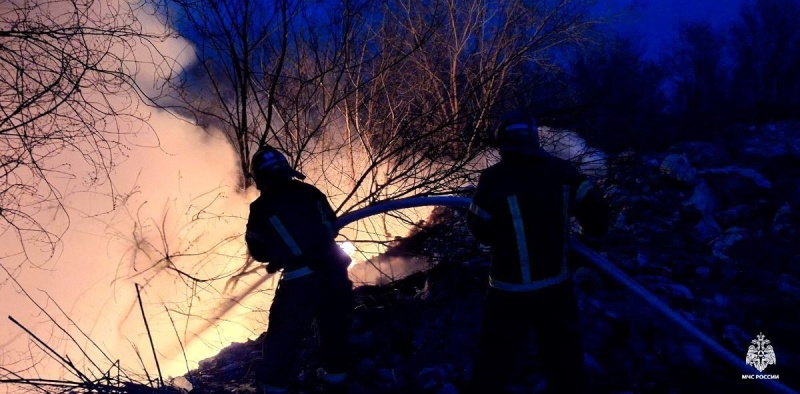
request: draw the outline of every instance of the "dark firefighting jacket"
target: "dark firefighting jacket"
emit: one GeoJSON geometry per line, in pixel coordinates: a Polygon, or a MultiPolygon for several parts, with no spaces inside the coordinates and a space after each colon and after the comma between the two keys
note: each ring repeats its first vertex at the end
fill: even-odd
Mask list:
{"type": "Polygon", "coordinates": [[[271,270],[284,268],[283,280],[317,271],[345,273],[350,259],[335,243],[336,232],[334,225],[336,217],[325,195],[313,186],[296,180],[291,180],[267,189],[250,206],[250,213],[247,225],[246,240],[250,254],[255,260],[268,263],[271,270]]]}
{"type": "Polygon", "coordinates": [[[492,260],[490,271],[490,287],[506,291],[533,291],[563,282],[570,277],[567,263],[569,230],[572,217],[576,217],[586,236],[603,236],[608,229],[609,211],[600,191],[571,165],[565,161],[552,156],[539,148],[530,153],[508,152],[500,162],[486,169],[481,176],[467,218],[469,228],[474,236],[483,244],[491,246],[492,260]]]}

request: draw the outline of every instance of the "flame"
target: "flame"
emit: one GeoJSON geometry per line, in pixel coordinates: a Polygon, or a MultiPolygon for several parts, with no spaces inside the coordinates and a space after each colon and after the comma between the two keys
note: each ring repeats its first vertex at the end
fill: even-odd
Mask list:
{"type": "Polygon", "coordinates": [[[344,242],[338,242],[339,247],[343,250],[342,251],[346,253],[349,257],[354,258],[356,254],[357,250],[355,246],[352,242],[346,241],[342,241],[344,242]]]}

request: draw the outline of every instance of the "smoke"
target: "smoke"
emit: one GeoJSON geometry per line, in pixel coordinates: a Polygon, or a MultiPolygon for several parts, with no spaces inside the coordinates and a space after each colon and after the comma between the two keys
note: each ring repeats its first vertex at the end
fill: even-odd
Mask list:
{"type": "MultiPolygon", "coordinates": [[[[36,220],[62,235],[53,258],[47,249],[25,251],[10,231],[0,234],[2,270],[0,274],[0,314],[13,317],[56,352],[70,358],[87,376],[101,376],[119,359],[122,368],[143,381],[156,375],[156,363],[149,351],[152,337],[163,377],[182,375],[232,342],[240,342],[258,335],[265,330],[268,309],[276,279],[264,280],[265,272],[259,263],[247,262],[243,234],[249,204],[256,196],[256,191],[239,189],[239,165],[236,153],[220,131],[200,128],[171,113],[145,106],[133,91],[104,96],[86,87],[83,93],[90,100],[108,100],[107,105],[133,115],[124,119],[107,119],[108,131],[119,138],[113,149],[97,152],[109,179],[100,178],[96,160],[85,160],[94,147],[86,145],[43,159],[46,166],[65,169],[64,176],[47,178],[60,197],[33,215],[36,220]],[[145,327],[135,289],[141,287],[141,298],[150,333],[145,327]]],[[[192,47],[182,39],[172,38],[154,42],[152,47],[139,45],[109,50],[126,59],[124,71],[134,76],[143,93],[158,94],[164,81],[194,61],[192,47]]],[[[68,368],[58,363],[28,335],[9,320],[1,320],[0,362],[2,378],[26,377],[54,379],[74,379],[68,368]]],[[[330,194],[335,205],[367,165],[363,152],[356,149],[349,153],[315,158],[305,170],[311,181],[330,194]]],[[[390,216],[363,221],[345,232],[344,239],[361,240],[358,260],[365,260],[385,250],[381,243],[407,234],[408,223],[390,216]]],[[[159,35],[171,32],[156,15],[139,10],[137,23],[143,23],[143,31],[159,35]]],[[[409,265],[398,261],[376,263],[381,271],[402,276],[409,265]]],[[[121,15],[126,3],[105,2],[111,15],[121,15]]],[[[36,12],[62,15],[55,1],[36,12]]],[[[381,275],[368,278],[353,277],[356,282],[381,281],[381,275]]],[[[14,387],[0,386],[0,392],[14,391],[14,387]]],[[[357,199],[370,190],[358,190],[357,199]]]]}
{"type": "MultiPolygon", "coordinates": [[[[392,163],[388,161],[376,165],[368,147],[364,146],[361,139],[348,137],[344,117],[334,117],[323,133],[325,137],[317,142],[316,152],[312,159],[303,163],[302,171],[307,177],[306,181],[318,187],[328,198],[333,207],[362,207],[371,202],[386,199],[396,194],[398,190],[412,190],[417,179],[401,177],[388,182],[392,169],[392,163]]],[[[422,219],[428,218],[433,207],[421,207],[395,211],[390,214],[379,214],[352,223],[341,230],[338,237],[356,249],[348,253],[353,260],[350,269],[350,278],[356,285],[384,283],[389,279],[396,280],[427,267],[427,262],[422,259],[404,259],[397,257],[388,258],[382,255],[390,243],[409,234],[410,229],[422,219]]]]}
{"type": "MultiPolygon", "coordinates": [[[[244,265],[245,251],[242,234],[252,193],[237,190],[237,161],[234,153],[222,135],[193,127],[167,113],[155,110],[149,119],[162,148],[129,145],[125,161],[117,166],[113,175],[114,194],[101,190],[81,190],[80,186],[67,185],[64,202],[71,219],[59,253],[47,271],[25,267],[15,274],[17,281],[64,324],[67,315],[113,358],[120,358],[131,370],[138,370],[131,343],[148,350],[146,334],[135,297],[134,284],[140,284],[150,326],[162,357],[161,365],[167,375],[186,373],[177,338],[179,333],[183,341],[224,302],[226,282],[244,265]],[[66,316],[53,311],[55,301],[64,309],[66,316]],[[173,327],[165,308],[169,308],[177,326],[173,327]]],[[[52,327],[14,285],[6,281],[0,289],[3,315],[11,315],[44,338],[51,346],[68,345],[64,336],[52,327]]],[[[201,342],[184,343],[192,364],[215,353],[222,345],[262,332],[266,322],[232,318],[216,334],[218,342],[210,346],[200,346],[201,342]]],[[[15,343],[3,342],[2,366],[17,362],[23,354],[12,351],[18,344],[24,350],[29,341],[14,334],[20,330],[6,321],[0,326],[5,338],[14,337],[15,343]]],[[[269,301],[264,296],[248,306],[249,299],[240,300],[238,311],[257,310],[269,301]]],[[[152,373],[156,369],[146,360],[147,369],[152,373]]],[[[10,262],[10,266],[25,266],[23,262],[10,262]]],[[[246,285],[252,278],[242,278],[242,285],[246,285]]],[[[81,347],[91,347],[83,339],[81,347]]]]}
{"type": "Polygon", "coordinates": [[[356,285],[384,285],[403,278],[417,272],[430,268],[430,261],[423,257],[403,257],[379,255],[364,261],[360,261],[352,265],[350,269],[350,276],[356,285]]]}
{"type": "MultiPolygon", "coordinates": [[[[5,270],[0,271],[0,315],[12,316],[58,352],[75,361],[79,369],[101,375],[119,358],[124,369],[154,376],[156,369],[136,293],[137,284],[164,377],[181,375],[232,342],[240,342],[262,333],[266,326],[267,310],[275,284],[273,279],[262,282],[265,272],[257,263],[247,262],[243,235],[249,204],[256,196],[255,190],[241,190],[238,157],[221,131],[200,128],[168,112],[144,106],[137,95],[127,92],[101,98],[110,99],[109,105],[134,112],[136,117],[108,120],[106,124],[120,139],[117,147],[104,152],[103,165],[108,164],[110,180],[98,182],[96,163],[88,162],[78,148],[50,158],[54,169],[64,163],[69,175],[48,179],[61,196],[60,205],[45,206],[33,216],[48,227],[65,229],[53,259],[46,250],[25,253],[9,231],[0,234],[0,260],[5,270]]],[[[337,129],[329,143],[342,149],[324,150],[303,168],[310,181],[327,193],[336,207],[355,189],[352,201],[363,201],[377,185],[386,186],[377,198],[393,194],[394,185],[387,185],[388,164],[372,168],[367,152],[337,129]]],[[[388,242],[408,234],[409,226],[430,214],[430,207],[406,212],[403,217],[383,215],[350,225],[341,235],[358,246],[351,275],[356,283],[378,283],[401,277],[427,266],[425,259],[380,258],[388,242]]],[[[195,60],[189,43],[172,37],[148,46],[112,48],[121,57],[135,56],[138,62],[125,62],[126,72],[133,74],[144,93],[157,94],[165,81],[195,60]]],[[[25,376],[49,378],[70,378],[69,372],[46,355],[19,327],[4,319],[0,323],[0,366],[25,376]]],[[[139,12],[138,19],[146,32],[169,33],[156,14],[139,12]]],[[[58,2],[49,2],[49,7],[36,12],[53,12],[58,2]]],[[[86,98],[101,99],[86,86],[86,98]]],[[[128,3],[107,3],[113,11],[128,3]]]]}
{"type": "MultiPolygon", "coordinates": [[[[108,105],[134,115],[123,119],[107,119],[108,132],[121,138],[116,148],[97,153],[107,166],[109,179],[98,179],[97,162],[85,159],[92,146],[84,144],[43,159],[43,166],[65,169],[64,174],[47,179],[62,198],[42,206],[33,218],[62,235],[52,259],[47,248],[26,250],[9,230],[0,232],[0,314],[12,317],[61,355],[67,356],[89,376],[101,376],[118,359],[124,369],[145,380],[143,372],[155,377],[156,369],[134,287],[140,285],[143,305],[164,376],[183,374],[230,343],[260,334],[266,326],[266,313],[261,313],[269,303],[274,282],[268,281],[251,294],[240,294],[265,273],[253,264],[248,275],[239,275],[247,256],[242,236],[249,203],[255,196],[254,190],[239,190],[238,158],[221,132],[199,128],[170,113],[145,106],[134,92],[103,96],[87,87],[83,93],[88,100],[107,100],[108,105]],[[201,338],[195,334],[208,324],[212,327],[201,338]],[[220,309],[231,309],[223,320],[217,319],[220,309]]],[[[113,47],[108,50],[131,61],[124,63],[145,93],[156,93],[166,79],[194,60],[192,47],[183,39],[169,38],[147,46],[113,47]]],[[[76,379],[10,320],[0,320],[0,378],[13,378],[17,376],[54,379],[76,379]]],[[[160,34],[169,31],[156,16],[137,9],[138,23],[145,23],[143,31],[160,34]]],[[[127,3],[104,2],[105,12],[123,17],[127,3]]],[[[60,17],[64,15],[56,1],[34,12],[60,17]]],[[[18,388],[2,385],[0,392],[10,392],[18,388]]]]}
{"type": "MultiPolygon", "coordinates": [[[[356,243],[357,251],[350,256],[355,260],[350,269],[350,278],[357,284],[385,284],[431,267],[431,262],[423,257],[402,257],[385,255],[388,245],[397,238],[408,235],[410,230],[424,218],[428,218],[432,211],[432,207],[423,207],[416,209],[408,209],[394,212],[390,215],[378,215],[355,223],[343,229],[341,233],[346,239],[361,241],[356,243]]],[[[585,140],[573,131],[554,129],[543,125],[539,130],[542,147],[552,155],[571,162],[578,167],[581,172],[594,179],[605,177],[607,168],[605,153],[588,145],[585,140]]],[[[335,173],[336,169],[344,171],[355,163],[369,163],[366,160],[357,156],[353,159],[348,155],[328,158],[325,163],[336,163],[328,168],[327,174],[335,173]]],[[[499,156],[497,152],[487,152],[484,156],[475,161],[473,165],[486,167],[497,162],[499,156]]],[[[348,178],[336,179],[336,184],[343,184],[348,178]]],[[[329,192],[336,200],[337,190],[333,189],[329,192]]],[[[459,185],[465,187],[470,185],[459,185]]]]}

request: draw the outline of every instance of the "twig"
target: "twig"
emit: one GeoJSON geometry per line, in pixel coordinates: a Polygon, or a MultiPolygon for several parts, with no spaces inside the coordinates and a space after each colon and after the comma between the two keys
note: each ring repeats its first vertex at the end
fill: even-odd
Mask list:
{"type": "MultiPolygon", "coordinates": [[[[13,376],[21,380],[25,379],[20,375],[19,374],[4,367],[0,366],[0,370],[4,371],[13,376]]],[[[2,379],[4,380],[0,380],[0,383],[14,383],[12,382],[16,379],[2,379]]],[[[47,394],[47,391],[40,387],[36,386],[33,386],[46,394],[47,394]]]]}
{"type": "Polygon", "coordinates": [[[43,391],[48,392],[39,386],[64,387],[73,387],[71,388],[81,387],[86,384],[82,382],[76,382],[63,380],[49,379],[31,379],[22,378],[18,379],[6,379],[0,380],[0,383],[9,384],[21,384],[33,386],[38,388],[43,391]]]}
{"type": "Polygon", "coordinates": [[[157,355],[151,333],[147,319],[145,314],[138,284],[135,284],[136,291],[139,304],[142,315],[149,339],[159,377],[158,383],[160,388],[164,386],[163,379],[157,355]]]}
{"type": "Polygon", "coordinates": [[[52,354],[59,361],[64,365],[70,368],[76,375],[79,378],[85,382],[91,382],[91,380],[87,377],[70,361],[66,359],[55,351],[55,350],[40,339],[32,332],[25,327],[11,316],[8,316],[9,319],[29,335],[41,346],[42,346],[52,354]]]}
{"type": "MultiPolygon", "coordinates": [[[[49,294],[45,293],[48,298],[65,317],[78,331],[81,334],[111,363],[113,368],[114,362],[97,343],[77,325],[77,324],[60,306],[49,294]]],[[[117,364],[119,361],[117,359],[117,364]]]]}
{"type": "Polygon", "coordinates": [[[194,333],[193,338],[198,337],[214,326],[215,323],[220,320],[232,309],[237,305],[247,296],[268,280],[274,277],[275,274],[268,274],[261,277],[237,296],[226,299],[222,307],[216,312],[216,316],[212,319],[207,319],[204,325],[202,326],[194,333]]]}
{"type": "MultiPolygon", "coordinates": [[[[97,365],[72,335],[65,328],[61,326],[51,314],[37,302],[34,299],[14,277],[3,267],[1,268],[7,273],[9,277],[26,297],[30,301],[62,332],[74,343],[83,355],[86,360],[90,363],[102,374],[102,369],[97,365]]],[[[91,338],[88,337],[63,310],[53,298],[46,292],[44,292],[48,299],[53,302],[56,306],[79,331],[91,341],[91,338]]],[[[101,349],[101,354],[106,355],[102,351],[101,349]]]]}
{"type": "Polygon", "coordinates": [[[133,348],[143,370],[148,383],[152,388],[152,383],[153,381],[150,376],[149,372],[146,367],[141,356],[140,352],[138,348],[134,343],[129,340],[129,342],[133,348]]]}
{"type": "Polygon", "coordinates": [[[183,345],[173,318],[172,318],[168,308],[164,305],[165,310],[170,320],[178,341],[179,345],[180,345],[185,362],[186,363],[187,373],[190,377],[191,379],[191,373],[190,368],[188,363],[188,359],[186,355],[185,349],[183,345]]]}

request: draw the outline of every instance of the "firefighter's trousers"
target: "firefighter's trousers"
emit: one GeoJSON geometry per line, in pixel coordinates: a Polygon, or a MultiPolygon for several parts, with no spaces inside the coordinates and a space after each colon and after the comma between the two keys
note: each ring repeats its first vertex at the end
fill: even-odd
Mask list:
{"type": "Polygon", "coordinates": [[[323,368],[331,376],[344,375],[350,367],[349,350],[349,335],[351,327],[353,294],[352,285],[345,272],[332,274],[316,273],[289,280],[281,280],[270,309],[268,328],[264,344],[264,361],[257,379],[263,384],[273,387],[287,387],[292,376],[297,373],[296,364],[303,340],[308,334],[315,319],[319,332],[323,368]]]}
{"type": "Polygon", "coordinates": [[[490,288],[487,294],[477,359],[475,364],[472,391],[476,393],[502,393],[508,384],[527,384],[515,380],[529,348],[527,344],[531,332],[535,337],[536,354],[547,381],[548,393],[573,393],[582,391],[584,376],[583,349],[580,334],[578,330],[577,307],[571,279],[560,284],[530,292],[509,292],[490,288]]]}

